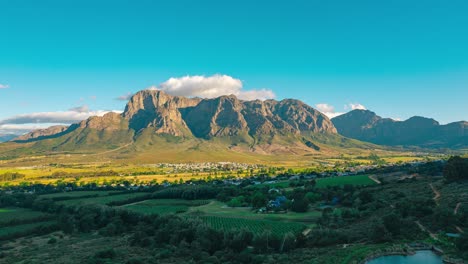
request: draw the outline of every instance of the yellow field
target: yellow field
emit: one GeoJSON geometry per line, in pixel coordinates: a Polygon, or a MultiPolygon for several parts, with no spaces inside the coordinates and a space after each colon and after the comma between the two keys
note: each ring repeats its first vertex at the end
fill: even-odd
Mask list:
{"type": "MultiPolygon", "coordinates": [[[[0,170],[0,175],[7,173],[18,173],[25,176],[19,179],[2,182],[0,177],[0,186],[7,184],[10,185],[17,185],[23,182],[49,184],[55,184],[58,182],[73,182],[80,184],[94,182],[100,184],[105,182],[110,183],[119,183],[126,180],[131,182],[146,183],[155,181],[159,183],[165,182],[186,181],[193,179],[205,179],[209,177],[213,178],[227,176],[238,176],[243,177],[248,175],[246,171],[239,173],[236,171],[226,172],[220,171],[209,173],[210,172],[174,171],[169,168],[161,168],[153,166],[136,164],[132,164],[122,161],[101,161],[96,157],[95,162],[86,162],[74,163],[69,161],[74,160],[72,155],[65,155],[67,159],[58,159],[56,155],[54,161],[49,157],[31,157],[6,161],[1,161],[0,170]],[[33,159],[35,165],[31,166],[24,166],[26,159],[29,164],[33,159]]],[[[286,170],[290,168],[295,169],[311,168],[320,166],[332,168],[338,164],[344,164],[349,163],[365,165],[373,163],[372,161],[361,156],[355,156],[347,154],[336,157],[311,157],[309,156],[294,160],[290,157],[287,159],[279,161],[273,161],[281,157],[273,157],[268,161],[255,159],[245,164],[262,164],[268,167],[282,167],[286,170]]],[[[387,162],[395,163],[422,160],[427,157],[422,157],[406,155],[389,155],[380,157],[387,162]]]]}

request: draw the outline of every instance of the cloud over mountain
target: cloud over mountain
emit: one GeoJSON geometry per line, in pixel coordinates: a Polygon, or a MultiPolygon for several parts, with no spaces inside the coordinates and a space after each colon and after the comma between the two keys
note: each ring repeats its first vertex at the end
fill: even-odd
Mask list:
{"type": "Polygon", "coordinates": [[[0,132],[22,133],[30,131],[34,129],[43,128],[53,125],[61,124],[69,124],[78,122],[86,119],[92,116],[102,116],[109,112],[120,112],[122,111],[96,110],[90,110],[88,105],[81,106],[72,108],[67,111],[45,112],[39,112],[16,115],[2,120],[0,120],[0,132]]]}
{"type": "Polygon", "coordinates": [[[227,75],[221,75],[217,74],[210,76],[195,75],[193,76],[186,76],[178,78],[171,78],[161,84],[157,87],[152,87],[152,89],[160,89],[172,95],[190,97],[213,98],[225,95],[236,95],[239,99],[246,100],[253,100],[258,99],[263,100],[276,98],[273,90],[262,88],[264,89],[244,90],[242,81],[227,75]]]}
{"type": "Polygon", "coordinates": [[[342,112],[336,112],[334,106],[330,105],[326,103],[320,103],[315,105],[317,109],[318,110],[327,116],[327,117],[332,118],[340,115],[344,113],[342,112]]]}

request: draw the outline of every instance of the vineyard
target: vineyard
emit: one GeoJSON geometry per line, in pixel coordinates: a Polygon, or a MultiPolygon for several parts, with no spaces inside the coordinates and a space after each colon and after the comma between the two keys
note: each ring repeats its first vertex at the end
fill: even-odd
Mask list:
{"type": "Polygon", "coordinates": [[[290,222],[283,222],[263,220],[258,220],[238,218],[233,218],[210,216],[204,216],[200,219],[214,229],[226,231],[235,230],[245,229],[255,234],[260,234],[264,232],[270,232],[276,236],[282,236],[287,233],[296,233],[300,232],[306,228],[303,224],[290,222]]]}
{"type": "Polygon", "coordinates": [[[337,177],[321,178],[316,181],[316,187],[319,188],[324,188],[329,186],[333,186],[354,185],[372,185],[376,184],[375,182],[368,177],[368,175],[359,175],[355,176],[343,176],[337,177]]]}
{"type": "Polygon", "coordinates": [[[56,221],[43,221],[45,222],[40,222],[27,224],[17,225],[5,227],[0,228],[0,239],[8,239],[9,237],[16,236],[28,235],[32,234],[36,230],[42,228],[50,227],[56,225],[56,221]]]}
{"type": "Polygon", "coordinates": [[[119,191],[74,191],[72,192],[64,192],[40,195],[39,197],[45,199],[56,199],[58,200],[63,199],[63,200],[67,199],[71,199],[87,197],[91,197],[106,196],[113,193],[117,193],[119,191]]]}
{"type": "Polygon", "coordinates": [[[36,211],[33,211],[29,209],[19,208],[0,208],[0,227],[12,225],[20,223],[29,223],[41,220],[50,219],[51,215],[36,211]]]}
{"type": "Polygon", "coordinates": [[[129,205],[124,207],[129,210],[135,212],[149,215],[154,214],[162,215],[166,214],[177,213],[183,213],[187,211],[190,207],[194,207],[204,205],[210,202],[207,200],[193,200],[171,199],[154,199],[152,200],[148,200],[141,202],[129,205]]]}
{"type": "Polygon", "coordinates": [[[78,199],[72,199],[60,201],[57,203],[69,206],[89,204],[95,204],[108,205],[114,203],[122,203],[122,204],[135,202],[134,200],[142,199],[150,195],[147,193],[126,193],[128,194],[110,195],[103,196],[78,199]]]}

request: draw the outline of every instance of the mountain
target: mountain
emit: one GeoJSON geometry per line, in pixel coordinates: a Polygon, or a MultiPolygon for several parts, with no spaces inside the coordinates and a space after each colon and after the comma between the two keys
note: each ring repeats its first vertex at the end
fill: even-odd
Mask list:
{"type": "Polygon", "coordinates": [[[38,140],[42,139],[59,134],[65,131],[68,127],[69,126],[51,126],[51,127],[43,129],[38,129],[23,135],[14,138],[13,140],[16,141],[29,141],[38,140]]]}
{"type": "Polygon", "coordinates": [[[11,134],[0,134],[0,143],[2,142],[6,142],[11,140],[17,137],[19,135],[11,134]]]}
{"type": "Polygon", "coordinates": [[[398,121],[388,118],[383,118],[368,110],[354,110],[339,116],[332,119],[333,124],[341,135],[359,140],[381,145],[396,146],[415,146],[427,148],[445,148],[462,149],[468,147],[468,122],[463,121],[451,123],[446,125],[441,125],[436,120],[428,118],[416,116],[403,121],[398,121]]]}
{"type": "Polygon", "coordinates": [[[344,148],[375,148],[375,146],[340,136],[332,122],[322,113],[302,102],[294,99],[259,101],[243,101],[232,95],[208,99],[173,96],[159,90],[143,90],[131,97],[122,114],[108,113],[103,116],[96,116],[67,127],[55,127],[33,132],[17,138],[14,145],[7,150],[15,149],[9,156],[44,153],[111,153],[117,158],[134,158],[138,156],[152,157],[151,161],[171,158],[169,153],[179,160],[193,155],[193,159],[202,159],[202,153],[212,159],[222,159],[229,154],[243,159],[252,153],[266,155],[277,154],[300,155],[337,152],[344,148]]]}

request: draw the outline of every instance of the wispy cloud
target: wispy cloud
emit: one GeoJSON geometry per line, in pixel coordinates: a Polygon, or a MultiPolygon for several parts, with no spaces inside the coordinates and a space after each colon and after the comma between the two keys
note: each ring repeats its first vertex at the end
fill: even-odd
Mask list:
{"type": "Polygon", "coordinates": [[[275,98],[275,94],[272,90],[264,88],[260,89],[244,90],[242,81],[227,75],[223,75],[215,74],[217,75],[207,76],[198,75],[192,76],[186,76],[178,78],[171,78],[157,86],[149,89],[160,89],[172,95],[180,96],[210,98],[218,97],[224,95],[234,95],[243,100],[253,100],[258,99],[263,100],[275,98]]]}
{"type": "Polygon", "coordinates": [[[350,103],[344,106],[345,110],[357,110],[355,109],[362,110],[367,110],[367,108],[363,105],[359,103],[350,103]]]}
{"type": "Polygon", "coordinates": [[[72,108],[67,111],[45,112],[39,112],[16,115],[2,120],[0,120],[0,132],[6,133],[4,132],[8,131],[11,133],[24,133],[35,129],[48,127],[52,125],[60,125],[76,123],[86,119],[92,116],[102,116],[107,113],[112,112],[120,113],[123,111],[113,110],[90,110],[87,105],[72,108]]]}
{"type": "Polygon", "coordinates": [[[358,109],[362,110],[366,110],[365,106],[359,103],[351,103],[344,105],[343,111],[336,111],[334,106],[326,103],[320,103],[315,105],[316,109],[323,113],[324,114],[328,117],[331,118],[344,114],[344,113],[349,111],[358,109]]]}
{"type": "Polygon", "coordinates": [[[121,101],[128,101],[133,95],[133,93],[129,93],[122,95],[114,99],[121,101]]]}
{"type": "Polygon", "coordinates": [[[324,114],[328,117],[331,118],[344,114],[343,112],[336,112],[334,106],[330,105],[326,103],[320,103],[315,105],[317,110],[318,110],[324,114]]]}
{"type": "Polygon", "coordinates": [[[6,89],[10,87],[8,84],[0,84],[0,89],[6,89]]]}

